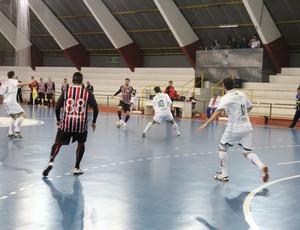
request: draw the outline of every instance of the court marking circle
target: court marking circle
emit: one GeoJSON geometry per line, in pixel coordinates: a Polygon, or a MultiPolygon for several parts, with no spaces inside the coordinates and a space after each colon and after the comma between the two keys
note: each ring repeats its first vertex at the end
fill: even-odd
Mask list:
{"type": "MultiPolygon", "coordinates": [[[[40,125],[44,124],[44,122],[40,120],[31,119],[27,119],[25,118],[22,124],[22,126],[31,126],[40,125]]],[[[10,124],[11,119],[10,117],[0,117],[0,127],[9,127],[9,122],[10,124]]]]}
{"type": "Polygon", "coordinates": [[[245,218],[246,221],[249,225],[251,230],[259,230],[259,228],[252,217],[250,208],[251,202],[253,198],[258,192],[267,187],[280,182],[293,179],[298,178],[300,177],[300,175],[296,175],[294,176],[286,177],[284,178],[269,182],[265,184],[258,187],[248,194],[248,195],[245,199],[243,205],[243,211],[245,218]]]}

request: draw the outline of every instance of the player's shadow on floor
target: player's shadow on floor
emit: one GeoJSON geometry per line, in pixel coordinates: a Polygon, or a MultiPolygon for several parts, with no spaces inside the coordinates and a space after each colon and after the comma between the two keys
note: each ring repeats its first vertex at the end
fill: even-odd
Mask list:
{"type": "Polygon", "coordinates": [[[17,166],[18,162],[20,164],[22,164],[15,160],[16,154],[19,154],[19,152],[22,152],[23,146],[22,142],[20,141],[21,139],[16,140],[12,139],[9,139],[5,145],[1,146],[2,152],[0,155],[0,162],[2,162],[4,167],[8,169],[12,169],[16,171],[23,171],[29,174],[33,173],[33,170],[30,169],[26,167],[21,167],[17,166]],[[4,153],[3,155],[1,154],[4,153]]]}
{"type": "MultiPolygon", "coordinates": [[[[215,186],[211,192],[210,202],[213,211],[212,215],[214,218],[214,223],[210,223],[210,222],[199,216],[195,217],[196,220],[207,227],[208,229],[213,230],[224,229],[224,225],[225,226],[229,227],[225,229],[230,229],[231,226],[227,223],[235,223],[235,225],[240,227],[240,229],[247,229],[248,225],[244,219],[243,212],[243,205],[244,201],[251,192],[245,191],[232,198],[229,198],[223,195],[222,192],[223,188],[229,183],[224,182],[220,182],[215,186]],[[224,220],[224,213],[231,218],[224,220]]],[[[256,194],[256,196],[269,196],[269,190],[265,188],[256,194]]]]}
{"type": "Polygon", "coordinates": [[[83,219],[84,221],[84,197],[82,193],[82,186],[78,176],[74,176],[73,190],[73,194],[64,194],[55,188],[52,182],[46,178],[44,176],[43,180],[48,187],[50,188],[52,196],[57,202],[62,214],[63,218],[61,222],[62,229],[67,230],[74,229],[83,230],[84,228],[83,219]]]}

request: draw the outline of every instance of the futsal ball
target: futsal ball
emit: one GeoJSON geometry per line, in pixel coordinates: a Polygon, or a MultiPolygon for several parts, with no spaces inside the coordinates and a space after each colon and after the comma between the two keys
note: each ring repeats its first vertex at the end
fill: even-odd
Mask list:
{"type": "Polygon", "coordinates": [[[116,127],[119,128],[120,128],[121,125],[122,127],[122,121],[120,120],[119,119],[116,123],[116,127]]]}

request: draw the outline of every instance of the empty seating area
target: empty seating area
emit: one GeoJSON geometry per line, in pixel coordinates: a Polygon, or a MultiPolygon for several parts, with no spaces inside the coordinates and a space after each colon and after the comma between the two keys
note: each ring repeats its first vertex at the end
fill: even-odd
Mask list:
{"type": "Polygon", "coordinates": [[[296,90],[300,83],[300,68],[283,68],[282,73],[275,75],[270,75],[270,83],[255,83],[247,82],[243,83],[243,90],[249,97],[255,106],[251,112],[251,116],[261,116],[276,117],[287,118],[291,119],[294,115],[295,111],[295,100],[296,90]]]}
{"type": "MultiPolygon", "coordinates": [[[[136,68],[135,72],[131,72],[128,68],[82,68],[81,71],[84,75],[84,83],[89,80],[94,87],[97,100],[100,105],[108,105],[113,106],[117,105],[119,98],[111,99],[111,95],[115,93],[124,82],[127,77],[131,79],[131,84],[137,91],[140,98],[148,98],[153,92],[152,90],[155,85],[161,86],[163,90],[168,84],[168,80],[173,80],[175,89],[182,95],[188,97],[193,89],[194,84],[193,80],[195,73],[193,68],[136,68]]],[[[244,82],[242,90],[247,94],[255,106],[249,115],[258,117],[263,116],[291,119],[294,113],[296,89],[300,82],[300,68],[283,68],[281,74],[271,75],[269,83],[251,82],[244,82]]],[[[70,85],[73,73],[79,70],[75,68],[69,67],[39,67],[34,71],[28,67],[2,67],[0,71],[0,82],[7,80],[6,74],[9,70],[14,70],[19,79],[24,82],[29,81],[31,76],[35,76],[35,78],[38,82],[40,77],[43,77],[46,83],[48,76],[52,78],[56,85],[56,97],[61,93],[60,88],[65,77],[70,85]]],[[[23,92],[25,100],[29,98],[29,88],[25,86],[23,92]]],[[[143,102],[143,99],[140,99],[140,106],[143,102]]],[[[205,101],[209,98],[203,98],[205,101]]],[[[204,84],[208,86],[212,84],[204,84]]]]}
{"type": "MultiPolygon", "coordinates": [[[[147,97],[154,92],[152,92],[153,87],[158,85],[163,89],[168,86],[168,80],[174,80],[174,86],[181,95],[182,91],[186,94],[190,94],[184,91],[188,89],[192,90],[194,83],[193,79],[195,74],[193,68],[136,68],[134,73],[127,68],[82,68],[81,71],[84,76],[84,85],[88,80],[94,86],[95,94],[97,100],[100,105],[107,105],[109,99],[109,105],[116,105],[118,102],[118,98],[111,100],[110,96],[114,94],[124,82],[124,78],[130,78],[131,84],[137,91],[140,97],[144,96],[147,97]]],[[[28,67],[2,67],[0,71],[0,81],[4,81],[7,79],[6,75],[8,71],[14,70],[19,79],[24,82],[29,81],[31,76],[35,76],[37,82],[41,76],[46,82],[48,77],[52,77],[52,81],[56,83],[56,96],[61,93],[60,89],[64,78],[67,78],[70,85],[73,73],[79,70],[75,68],[67,67],[39,67],[34,71],[28,67]]],[[[28,99],[29,97],[28,87],[24,87],[25,91],[24,99],[28,99]]]]}

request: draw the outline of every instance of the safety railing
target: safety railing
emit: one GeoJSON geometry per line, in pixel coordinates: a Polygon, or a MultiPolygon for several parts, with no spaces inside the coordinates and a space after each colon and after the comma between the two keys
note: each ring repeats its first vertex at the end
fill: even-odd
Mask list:
{"type": "Polygon", "coordinates": [[[195,88],[199,86],[202,87],[204,86],[205,75],[204,72],[199,72],[195,77],[188,81],[184,84],[181,87],[181,93],[183,96],[184,92],[188,92],[192,90],[192,92],[196,93],[195,92],[195,88]],[[187,85],[191,83],[192,82],[194,82],[193,86],[188,88],[184,90],[184,87],[185,89],[187,85]],[[196,82],[196,81],[197,78],[201,78],[199,79],[201,80],[196,82]]]}
{"type": "Polygon", "coordinates": [[[262,108],[266,108],[268,109],[268,113],[254,113],[250,111],[249,115],[252,116],[258,116],[265,117],[265,123],[267,123],[269,118],[275,118],[290,119],[294,116],[293,115],[289,115],[286,113],[282,114],[278,114],[278,113],[274,115],[273,110],[274,112],[274,109],[288,110],[292,110],[295,108],[295,104],[281,103],[253,103],[253,107],[262,108]]]}
{"type": "MultiPolygon", "coordinates": [[[[222,96],[223,95],[225,94],[222,84],[222,81],[224,80],[220,80],[220,81],[216,83],[216,84],[211,87],[211,96],[212,98],[214,94],[218,94],[218,96],[220,92],[222,96]]],[[[231,72],[233,73],[230,73],[226,76],[229,77],[230,77],[234,79],[236,76],[236,72],[231,72]]]]}
{"type": "MultiPolygon", "coordinates": [[[[263,104],[256,101],[254,100],[265,100],[263,101],[269,100],[276,101],[274,100],[279,100],[290,101],[291,103],[272,102],[271,103],[271,104],[284,105],[289,105],[293,103],[294,103],[295,99],[291,97],[289,99],[279,98],[281,99],[276,99],[262,95],[262,93],[263,91],[266,96],[268,92],[266,89],[260,89],[246,88],[242,88],[237,90],[244,92],[248,97],[251,102],[254,103],[263,104]]],[[[272,89],[268,91],[270,92],[274,92],[280,95],[280,93],[292,93],[295,91],[291,89],[290,90],[286,89],[285,90],[281,89],[272,89]]],[[[269,104],[269,102],[266,103],[269,104]]]]}
{"type": "MultiPolygon", "coordinates": [[[[200,72],[198,76],[198,79],[200,76],[200,82],[199,80],[196,84],[195,79],[196,78],[193,78],[185,83],[181,86],[179,87],[181,91],[180,90],[181,94],[179,95],[184,95],[192,90],[192,92],[195,92],[195,87],[199,86],[200,85],[203,87],[205,77],[204,72],[200,72]],[[192,82],[194,82],[192,87],[186,87],[192,82]]],[[[143,88],[142,87],[141,94],[141,106],[144,106],[144,99],[149,97],[153,92],[153,88],[156,86],[160,86],[162,90],[163,87],[165,87],[158,84],[156,85],[151,84],[153,85],[148,85],[143,88]]]]}

